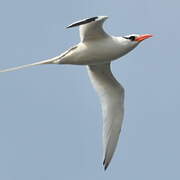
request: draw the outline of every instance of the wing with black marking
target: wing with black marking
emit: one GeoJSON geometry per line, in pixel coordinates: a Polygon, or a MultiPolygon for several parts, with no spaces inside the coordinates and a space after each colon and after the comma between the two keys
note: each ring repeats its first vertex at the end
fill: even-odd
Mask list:
{"type": "Polygon", "coordinates": [[[81,41],[85,41],[94,39],[103,38],[107,37],[108,35],[103,29],[103,25],[104,21],[109,17],[106,16],[96,16],[98,17],[94,17],[86,19],[79,21],[76,22],[66,27],[69,28],[79,26],[80,26],[80,35],[81,41]]]}
{"type": "Polygon", "coordinates": [[[93,22],[97,19],[98,19],[97,15],[96,17],[89,18],[75,22],[71,24],[68,26],[66,27],[69,28],[79,26],[85,24],[92,22],[93,22]]]}

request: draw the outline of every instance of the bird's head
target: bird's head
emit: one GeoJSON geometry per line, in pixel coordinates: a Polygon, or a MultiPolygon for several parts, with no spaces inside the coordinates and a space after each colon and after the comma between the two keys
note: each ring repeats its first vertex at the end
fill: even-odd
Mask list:
{"type": "Polygon", "coordinates": [[[135,34],[130,34],[132,35],[123,36],[122,38],[124,46],[125,44],[126,53],[130,51],[135,48],[138,44],[146,39],[150,38],[151,37],[153,36],[150,34],[145,34],[141,35],[135,34]]]}
{"type": "Polygon", "coordinates": [[[130,43],[137,44],[143,41],[144,40],[149,38],[153,36],[150,34],[146,34],[140,35],[136,34],[132,34],[130,35],[124,36],[123,38],[130,42],[130,43]]]}

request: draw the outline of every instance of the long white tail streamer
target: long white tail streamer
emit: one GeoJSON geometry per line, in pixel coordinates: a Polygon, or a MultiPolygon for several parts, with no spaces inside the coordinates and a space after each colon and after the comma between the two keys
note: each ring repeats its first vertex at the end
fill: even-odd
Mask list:
{"type": "Polygon", "coordinates": [[[54,64],[59,58],[59,56],[49,59],[45,60],[30,64],[23,65],[19,66],[6,69],[0,70],[0,73],[5,72],[15,71],[21,69],[34,66],[38,65],[49,64],[54,64]]]}

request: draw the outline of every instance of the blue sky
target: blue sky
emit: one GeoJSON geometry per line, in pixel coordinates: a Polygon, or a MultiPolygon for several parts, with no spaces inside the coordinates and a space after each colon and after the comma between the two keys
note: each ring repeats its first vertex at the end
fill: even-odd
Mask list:
{"type": "Polygon", "coordinates": [[[41,180],[76,179],[80,180],[103,179],[120,179],[127,180],[132,179],[145,180],[160,179],[167,180],[180,178],[179,168],[180,164],[179,122],[180,100],[179,94],[180,88],[179,77],[180,57],[179,53],[180,31],[179,20],[180,16],[179,9],[180,4],[178,0],[167,1],[159,0],[145,1],[141,0],[131,1],[120,1],[114,0],[108,1],[82,0],[76,1],[64,0],[60,1],[56,0],[46,1],[38,0],[24,1],[20,0],[12,1],[0,0],[0,20],[1,24],[0,33],[0,69],[19,65],[26,64],[49,58],[57,55],[80,41],[78,28],[70,29],[64,29],[67,25],[77,20],[92,16],[103,15],[109,16],[104,27],[108,33],[120,36],[135,33],[153,33],[154,37],[143,42],[132,52],[118,61],[113,62],[112,69],[116,77],[126,89],[125,106],[125,117],[122,131],[116,153],[108,169],[105,173],[102,166],[102,153],[101,138],[102,120],[99,100],[89,81],[85,67],[67,65],[63,66],[53,65],[41,66],[14,72],[1,74],[0,79],[1,84],[0,103],[0,179],[7,180],[41,180]]]}

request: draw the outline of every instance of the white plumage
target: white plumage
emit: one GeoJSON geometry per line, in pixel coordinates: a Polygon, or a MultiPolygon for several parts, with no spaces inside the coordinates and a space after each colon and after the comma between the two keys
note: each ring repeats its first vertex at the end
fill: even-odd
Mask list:
{"type": "Polygon", "coordinates": [[[20,69],[27,67],[45,64],[65,64],[84,65],[88,65],[88,73],[91,81],[100,98],[102,108],[103,120],[103,143],[104,155],[103,164],[105,169],[107,168],[111,160],[116,148],[119,136],[121,130],[124,112],[124,89],[120,83],[115,79],[111,72],[110,65],[111,61],[116,59],[126,54],[136,47],[140,42],[152,36],[148,34],[140,35],[130,35],[122,37],[116,37],[108,35],[102,28],[104,21],[109,17],[105,16],[99,16],[82,20],[74,23],[68,26],[67,28],[75,27],[76,26],[80,26],[80,36],[81,42],[58,56],[53,58],[35,63],[7,69],[3,70],[0,70],[0,72],[5,72],[12,71],[20,69]]]}

